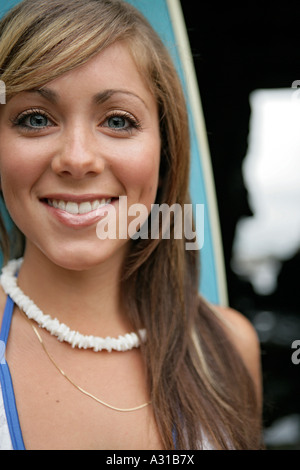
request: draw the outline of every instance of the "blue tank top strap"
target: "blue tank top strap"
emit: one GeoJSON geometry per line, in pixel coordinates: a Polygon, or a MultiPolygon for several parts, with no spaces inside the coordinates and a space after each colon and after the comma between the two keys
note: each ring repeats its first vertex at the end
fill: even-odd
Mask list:
{"type": "Polygon", "coordinates": [[[7,299],[2,322],[0,334],[0,380],[6,416],[13,447],[14,450],[25,450],[16,404],[12,381],[8,365],[5,359],[5,350],[10,329],[14,305],[13,300],[7,295],[7,299]]]}
{"type": "Polygon", "coordinates": [[[14,303],[10,296],[7,296],[7,298],[3,317],[0,334],[0,340],[4,342],[6,345],[8,337],[9,334],[12,317],[14,307],[14,303]]]}

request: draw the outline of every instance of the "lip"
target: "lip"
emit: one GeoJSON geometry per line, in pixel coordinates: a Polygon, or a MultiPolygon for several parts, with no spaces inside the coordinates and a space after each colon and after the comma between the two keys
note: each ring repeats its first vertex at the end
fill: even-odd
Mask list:
{"type": "Polygon", "coordinates": [[[74,229],[79,229],[91,226],[97,223],[111,211],[114,205],[118,202],[118,198],[114,197],[89,195],[81,195],[81,196],[61,194],[55,194],[44,197],[40,200],[50,215],[64,225],[74,229]],[[49,199],[53,199],[69,201],[78,203],[83,202],[92,201],[98,199],[112,199],[110,203],[84,214],[71,214],[61,209],[49,205],[46,200],[49,199]]]}
{"type": "Polygon", "coordinates": [[[66,201],[75,202],[79,204],[82,202],[86,202],[90,201],[106,199],[115,199],[119,197],[107,194],[96,194],[94,193],[81,195],[62,193],[52,193],[41,197],[40,200],[52,199],[53,200],[61,200],[66,201]]]}

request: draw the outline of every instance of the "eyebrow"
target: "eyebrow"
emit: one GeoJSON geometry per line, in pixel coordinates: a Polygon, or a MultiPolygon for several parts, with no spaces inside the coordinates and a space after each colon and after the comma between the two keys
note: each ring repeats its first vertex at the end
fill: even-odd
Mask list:
{"type": "Polygon", "coordinates": [[[48,88],[44,87],[40,88],[39,88],[28,90],[26,90],[26,92],[31,93],[37,93],[52,103],[55,104],[57,103],[59,97],[57,93],[54,91],[48,88]]]}
{"type": "Polygon", "coordinates": [[[93,101],[97,104],[101,104],[108,100],[109,99],[115,94],[121,93],[138,99],[143,103],[146,108],[148,108],[148,107],[144,100],[138,95],[134,93],[127,90],[121,89],[107,89],[109,90],[105,90],[102,92],[98,93],[94,96],[93,101]]]}
{"type": "MultiPolygon", "coordinates": [[[[97,105],[101,104],[105,102],[110,99],[113,95],[118,94],[124,94],[136,98],[142,102],[144,106],[148,109],[146,102],[138,95],[130,91],[123,89],[108,89],[100,92],[93,96],[93,102],[97,105]]],[[[37,88],[26,91],[29,93],[37,93],[55,105],[59,100],[59,96],[57,92],[46,87],[37,88]]]]}

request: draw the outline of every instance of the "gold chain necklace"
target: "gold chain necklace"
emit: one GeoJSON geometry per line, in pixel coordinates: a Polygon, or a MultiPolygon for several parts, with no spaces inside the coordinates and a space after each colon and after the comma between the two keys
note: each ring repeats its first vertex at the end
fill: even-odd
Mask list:
{"type": "Polygon", "coordinates": [[[26,315],[22,312],[25,317],[30,324],[32,328],[44,350],[46,354],[52,363],[61,374],[64,377],[78,390],[85,395],[91,398],[97,402],[97,403],[101,404],[106,407],[116,411],[123,412],[131,412],[139,410],[148,406],[152,402],[147,402],[141,405],[131,408],[121,408],[115,407],[106,403],[83,389],[81,387],[74,383],[72,379],[68,377],[66,373],[59,367],[51,355],[48,351],[39,333],[36,328],[31,322],[26,315]]]}

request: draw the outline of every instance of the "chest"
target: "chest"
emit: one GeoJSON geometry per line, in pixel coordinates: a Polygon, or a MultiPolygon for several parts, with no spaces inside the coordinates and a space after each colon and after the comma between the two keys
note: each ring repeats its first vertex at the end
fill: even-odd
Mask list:
{"type": "Polygon", "coordinates": [[[94,399],[81,391],[77,387],[113,406],[122,408],[135,407],[149,400],[143,365],[138,353],[119,356],[102,356],[71,351],[63,346],[58,348],[54,338],[47,338],[48,347],[52,356],[71,380],[71,382],[56,368],[34,337],[29,338],[20,332],[17,341],[13,341],[17,334],[16,328],[10,339],[7,359],[11,372],[21,428],[26,449],[41,450],[75,450],[162,449],[162,444],[155,422],[151,405],[132,412],[125,412],[113,410],[99,403],[94,399]]]}
{"type": "MultiPolygon", "coordinates": [[[[108,409],[76,391],[68,389],[68,386],[56,386],[55,381],[51,386],[43,387],[37,386],[36,391],[29,398],[17,399],[21,427],[26,449],[39,450],[82,450],[161,449],[161,444],[152,413],[151,407],[131,413],[123,413],[108,409]]],[[[26,385],[25,391],[30,386],[26,385]]]]}

